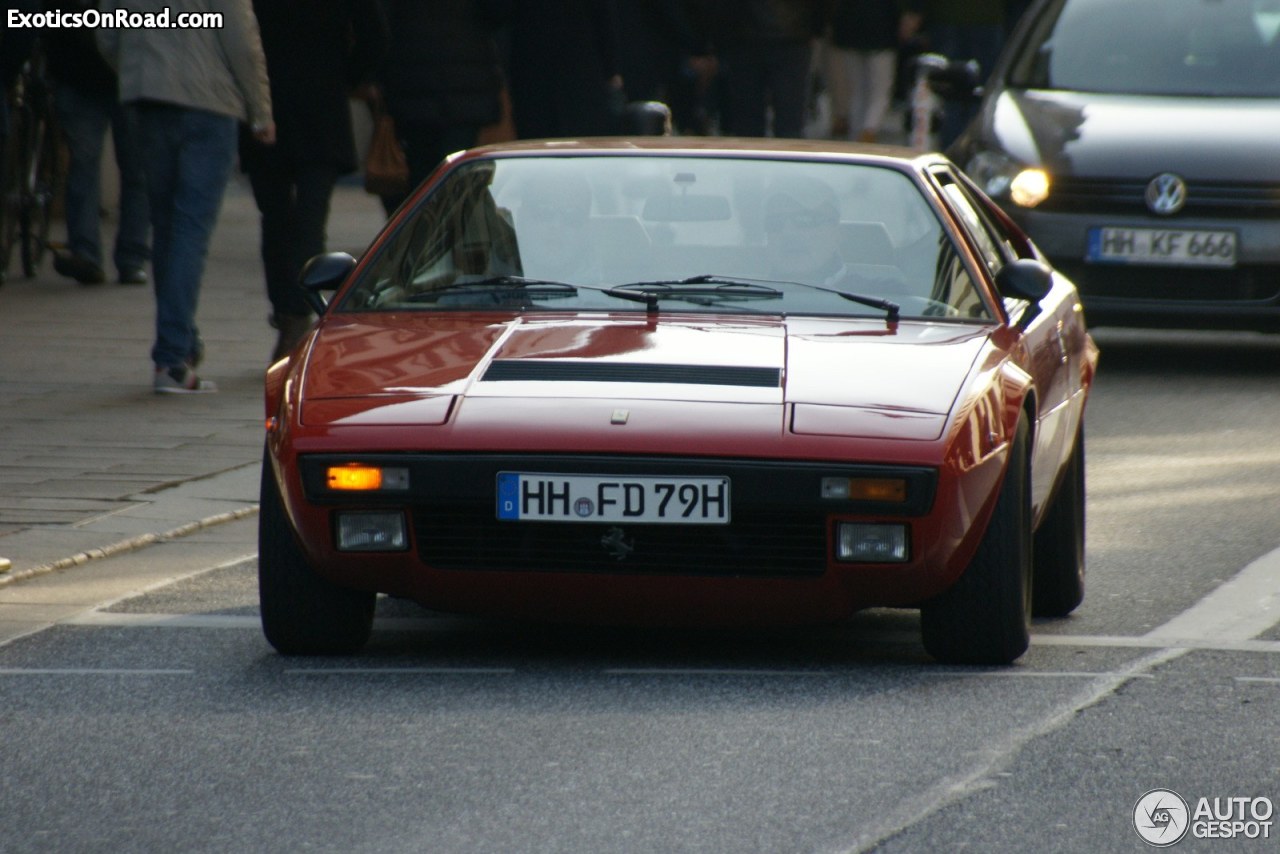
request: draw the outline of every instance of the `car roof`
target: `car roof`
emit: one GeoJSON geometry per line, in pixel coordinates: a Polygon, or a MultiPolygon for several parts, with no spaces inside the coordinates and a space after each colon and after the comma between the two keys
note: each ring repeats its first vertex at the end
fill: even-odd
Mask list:
{"type": "Polygon", "coordinates": [[[574,139],[525,140],[478,147],[469,150],[466,157],[491,156],[637,155],[758,156],[774,159],[792,159],[801,160],[838,158],[852,162],[881,163],[888,161],[919,168],[947,160],[938,152],[923,152],[909,147],[818,139],[713,137],[683,136],[638,136],[634,137],[601,137],[574,139]]]}

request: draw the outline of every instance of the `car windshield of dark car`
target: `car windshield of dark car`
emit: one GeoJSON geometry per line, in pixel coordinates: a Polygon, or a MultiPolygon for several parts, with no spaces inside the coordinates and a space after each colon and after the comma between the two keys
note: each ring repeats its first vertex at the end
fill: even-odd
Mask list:
{"type": "Polygon", "coordinates": [[[993,312],[973,282],[939,273],[960,256],[926,196],[925,184],[888,165],[722,156],[626,155],[510,156],[464,162],[448,173],[379,246],[373,259],[336,308],[341,311],[476,310],[741,312],[756,314],[866,315],[990,320],[993,312]]]}
{"type": "Polygon", "coordinates": [[[1060,0],[1047,6],[1032,23],[1015,56],[1007,78],[1012,85],[1029,88],[1171,96],[1280,97],[1280,0],[1060,0]]]}

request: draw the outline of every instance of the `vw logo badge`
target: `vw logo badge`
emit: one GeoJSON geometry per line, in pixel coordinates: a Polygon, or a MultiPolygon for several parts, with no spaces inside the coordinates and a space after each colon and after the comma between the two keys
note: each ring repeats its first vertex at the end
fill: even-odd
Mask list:
{"type": "Polygon", "coordinates": [[[1175,214],[1183,208],[1187,200],[1187,187],[1185,181],[1178,175],[1171,173],[1162,173],[1154,178],[1148,183],[1145,193],[1145,200],[1148,207],[1155,214],[1165,216],[1175,214]]]}

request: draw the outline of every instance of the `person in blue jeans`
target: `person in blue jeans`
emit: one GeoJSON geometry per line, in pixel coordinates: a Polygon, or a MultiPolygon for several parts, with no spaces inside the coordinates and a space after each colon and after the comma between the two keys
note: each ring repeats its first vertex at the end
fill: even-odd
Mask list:
{"type": "Polygon", "coordinates": [[[157,393],[178,394],[216,391],[216,386],[194,372],[204,353],[195,318],[208,247],[236,155],[238,122],[246,123],[257,140],[271,145],[275,138],[265,56],[250,0],[103,0],[103,13],[113,13],[117,4],[133,15],[218,13],[222,25],[187,29],[99,29],[96,34],[101,51],[118,73],[121,102],[136,110],[147,181],[153,236],[152,268],[156,303],[156,334],[151,353],[154,369],[153,387],[157,393]]]}
{"type": "MultiPolygon", "coordinates": [[[[147,284],[146,264],[150,257],[148,208],[142,154],[136,139],[136,119],[119,101],[115,75],[101,57],[90,28],[49,28],[43,35],[49,72],[54,81],[57,119],[67,146],[69,158],[65,197],[65,211],[68,251],[54,254],[54,270],[85,285],[105,282],[101,228],[101,164],[106,134],[110,128],[120,180],[119,213],[112,258],[120,284],[147,284]]],[[[76,0],[55,4],[58,9],[80,11],[96,7],[92,0],[76,0]]]]}

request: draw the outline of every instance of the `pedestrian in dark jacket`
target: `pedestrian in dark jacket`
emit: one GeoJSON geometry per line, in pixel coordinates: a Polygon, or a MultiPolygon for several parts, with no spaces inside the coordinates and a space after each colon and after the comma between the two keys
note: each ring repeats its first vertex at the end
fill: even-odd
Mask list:
{"type": "MultiPolygon", "coordinates": [[[[481,128],[500,120],[503,77],[495,34],[504,22],[505,6],[489,0],[386,0],[391,43],[380,73],[381,90],[405,152],[411,189],[421,183],[446,155],[475,145],[481,128]]],[[[383,200],[390,209],[399,200],[383,200]]]]}
{"type": "Polygon", "coordinates": [[[349,102],[351,90],[371,81],[388,42],[386,22],[379,0],[253,0],[267,62],[276,131],[275,145],[263,145],[242,128],[240,149],[242,168],[248,173],[261,220],[261,252],[268,296],[272,307],[271,323],[279,330],[272,361],[287,354],[311,325],[311,312],[297,279],[307,259],[325,251],[330,200],[337,177],[356,171],[357,161],[349,102]]]}
{"type": "Polygon", "coordinates": [[[772,136],[802,138],[808,99],[810,69],[814,40],[821,34],[824,22],[824,0],[719,0],[715,28],[713,35],[727,92],[723,129],[729,135],[758,137],[765,136],[769,128],[767,117],[772,109],[772,136]]]}
{"type": "Polygon", "coordinates": [[[515,127],[519,138],[578,137],[619,133],[625,99],[616,11],[613,0],[511,0],[509,72],[515,127]]]}
{"type": "MultiPolygon", "coordinates": [[[[149,237],[150,226],[143,154],[138,139],[137,116],[119,101],[116,75],[99,53],[91,28],[49,28],[43,35],[49,74],[54,81],[57,116],[69,156],[64,205],[68,251],[55,253],[52,264],[57,272],[86,285],[105,282],[101,233],[101,195],[102,157],[106,135],[110,128],[119,176],[119,213],[112,257],[120,284],[147,284],[145,268],[150,256],[149,237]]],[[[72,13],[96,8],[96,0],[65,0],[49,7],[72,13]]]]}

